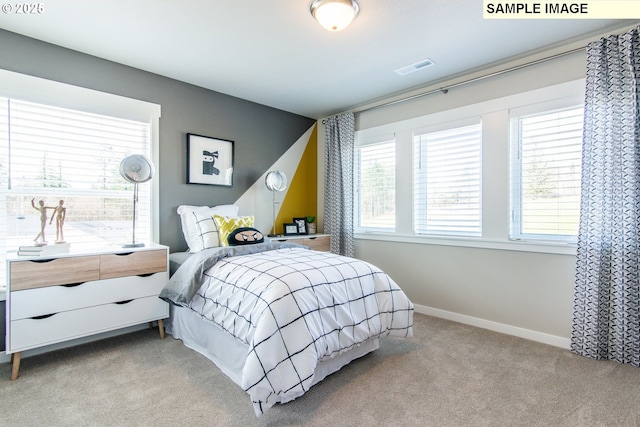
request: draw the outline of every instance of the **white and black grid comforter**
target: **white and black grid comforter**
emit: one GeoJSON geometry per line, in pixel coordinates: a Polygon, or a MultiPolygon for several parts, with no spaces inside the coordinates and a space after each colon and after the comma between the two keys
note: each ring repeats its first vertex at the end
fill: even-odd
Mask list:
{"type": "MultiPolygon", "coordinates": [[[[213,266],[201,270],[201,284],[187,303],[177,303],[188,307],[219,326],[248,345],[249,352],[242,374],[242,387],[250,394],[257,416],[278,402],[284,403],[302,395],[311,386],[318,361],[332,357],[372,338],[388,335],[412,337],[413,305],[395,282],[377,267],[362,261],[326,252],[313,251],[296,245],[273,250],[271,245],[254,245],[246,254],[242,254],[244,248],[235,248],[232,253],[213,254],[213,266]]],[[[170,291],[160,297],[172,300],[170,291]]],[[[176,283],[169,282],[168,289],[176,289],[176,283]]],[[[194,283],[183,282],[195,289],[194,283]]]]}

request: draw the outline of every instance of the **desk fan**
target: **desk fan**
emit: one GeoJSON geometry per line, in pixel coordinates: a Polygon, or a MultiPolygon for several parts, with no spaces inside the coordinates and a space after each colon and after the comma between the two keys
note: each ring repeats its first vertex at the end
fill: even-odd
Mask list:
{"type": "Polygon", "coordinates": [[[137,247],[144,247],[145,243],[136,243],[135,238],[136,216],[136,208],[138,200],[138,184],[149,181],[153,177],[154,171],[154,167],[151,161],[144,156],[140,155],[130,155],[123,159],[120,164],[120,174],[125,180],[134,184],[133,205],[133,229],[132,242],[123,244],[122,247],[128,248],[137,247]]]}

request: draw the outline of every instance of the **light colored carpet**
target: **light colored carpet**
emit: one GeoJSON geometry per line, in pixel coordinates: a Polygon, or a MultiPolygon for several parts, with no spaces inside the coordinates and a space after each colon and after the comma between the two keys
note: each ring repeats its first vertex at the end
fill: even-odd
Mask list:
{"type": "Polygon", "coordinates": [[[314,387],[302,397],[290,403],[275,406],[259,419],[255,417],[248,395],[226,377],[209,361],[170,336],[160,341],[156,330],[142,331],[93,343],[23,359],[19,380],[10,382],[10,364],[0,364],[0,426],[76,425],[193,426],[598,426],[640,426],[640,369],[612,362],[594,361],[557,348],[444,320],[415,314],[414,339],[384,338],[379,350],[352,363],[314,387]]]}

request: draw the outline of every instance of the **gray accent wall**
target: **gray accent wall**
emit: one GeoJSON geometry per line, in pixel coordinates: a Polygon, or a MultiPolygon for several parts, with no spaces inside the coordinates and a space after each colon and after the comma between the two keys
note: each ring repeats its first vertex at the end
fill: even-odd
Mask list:
{"type": "MultiPolygon", "coordinates": [[[[150,102],[161,105],[159,166],[159,199],[160,243],[170,246],[172,252],[186,249],[176,209],[180,204],[209,205],[233,203],[313,124],[315,120],[192,85],[6,31],[0,29],[0,68],[29,75],[150,102]],[[235,141],[234,187],[186,184],[186,133],[192,133],[235,141]]],[[[183,64],[187,67],[199,64],[183,64]]]]}

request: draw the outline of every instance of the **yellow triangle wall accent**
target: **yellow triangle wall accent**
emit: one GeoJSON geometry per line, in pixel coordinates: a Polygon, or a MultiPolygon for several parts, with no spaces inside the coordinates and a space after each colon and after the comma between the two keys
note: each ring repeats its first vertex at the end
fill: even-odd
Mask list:
{"type": "Polygon", "coordinates": [[[307,143],[305,150],[294,174],[289,183],[289,187],[286,192],[286,196],[282,201],[280,209],[277,215],[276,226],[276,232],[279,234],[283,233],[283,223],[291,223],[294,217],[304,217],[312,215],[317,217],[317,123],[316,123],[307,143]]]}

